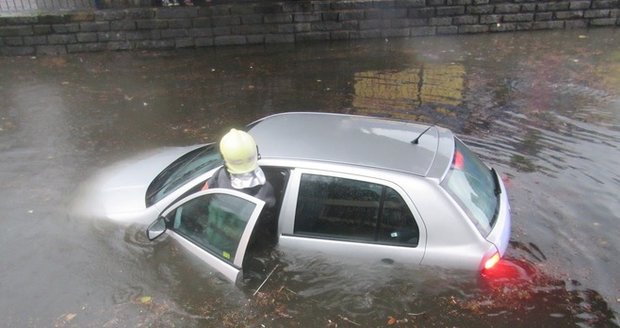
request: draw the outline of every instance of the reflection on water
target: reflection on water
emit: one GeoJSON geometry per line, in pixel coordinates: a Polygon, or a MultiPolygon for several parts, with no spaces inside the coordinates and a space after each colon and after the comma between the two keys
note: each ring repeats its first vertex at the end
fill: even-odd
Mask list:
{"type": "Polygon", "coordinates": [[[291,326],[448,326],[471,327],[500,326],[616,326],[620,300],[619,261],[615,258],[620,245],[618,189],[620,185],[620,50],[616,29],[504,34],[271,47],[187,50],[171,52],[108,53],[39,58],[0,58],[0,178],[3,182],[0,209],[3,215],[0,295],[0,326],[182,326],[186,327],[291,326]],[[268,114],[296,110],[354,113],[421,121],[449,127],[502,175],[508,190],[513,212],[513,234],[506,261],[495,271],[479,278],[435,268],[411,269],[385,263],[370,265],[344,263],[310,254],[283,254],[276,248],[255,249],[246,259],[248,268],[238,287],[232,286],[168,238],[148,243],[140,227],[122,227],[68,216],[67,205],[78,184],[98,169],[142,151],[170,145],[189,145],[214,139],[232,126],[240,126],[268,114]]]}
{"type": "Polygon", "coordinates": [[[429,121],[437,115],[454,116],[463,97],[464,79],[465,71],[461,64],[429,64],[416,68],[411,68],[400,71],[367,71],[354,74],[354,98],[352,104],[358,114],[374,116],[385,116],[388,107],[390,117],[411,121],[429,121]],[[425,113],[431,116],[424,116],[422,107],[430,107],[435,112],[425,113]]]}

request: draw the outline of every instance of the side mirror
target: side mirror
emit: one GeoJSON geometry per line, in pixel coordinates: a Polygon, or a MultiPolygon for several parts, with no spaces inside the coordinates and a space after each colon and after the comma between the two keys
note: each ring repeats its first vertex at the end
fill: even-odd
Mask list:
{"type": "Polygon", "coordinates": [[[149,225],[146,232],[147,238],[151,241],[155,240],[157,238],[163,234],[166,230],[166,223],[163,216],[162,216],[149,225]]]}

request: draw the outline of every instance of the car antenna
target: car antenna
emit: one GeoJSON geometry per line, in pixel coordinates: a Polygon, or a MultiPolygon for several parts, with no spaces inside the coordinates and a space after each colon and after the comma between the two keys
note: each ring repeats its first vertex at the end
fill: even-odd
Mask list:
{"type": "Polygon", "coordinates": [[[422,132],[413,140],[410,142],[413,144],[417,144],[419,143],[419,139],[428,131],[433,127],[436,125],[434,124],[433,124],[429,126],[422,132]]]}

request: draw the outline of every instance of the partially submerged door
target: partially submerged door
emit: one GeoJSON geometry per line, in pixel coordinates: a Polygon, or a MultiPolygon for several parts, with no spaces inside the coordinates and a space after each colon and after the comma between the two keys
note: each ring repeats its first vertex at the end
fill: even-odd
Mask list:
{"type": "Polygon", "coordinates": [[[157,238],[157,226],[163,227],[162,220],[166,227],[159,231],[169,230],[171,236],[190,251],[232,281],[236,282],[240,274],[245,253],[259,215],[264,205],[263,201],[238,191],[227,189],[211,189],[190,195],[178,202],[164,211],[158,220],[152,224],[148,231],[149,239],[157,238]]]}

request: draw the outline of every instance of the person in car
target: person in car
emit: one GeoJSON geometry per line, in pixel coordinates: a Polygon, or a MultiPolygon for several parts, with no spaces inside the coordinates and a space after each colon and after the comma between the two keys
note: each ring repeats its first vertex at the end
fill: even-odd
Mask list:
{"type": "Polygon", "coordinates": [[[225,165],[217,171],[214,174],[205,184],[202,190],[213,188],[229,188],[240,191],[249,195],[265,201],[265,208],[270,209],[274,207],[276,202],[274,190],[271,184],[267,181],[263,170],[259,167],[257,162],[259,158],[258,148],[252,136],[246,132],[232,128],[227,134],[222,137],[219,146],[225,165]]]}

